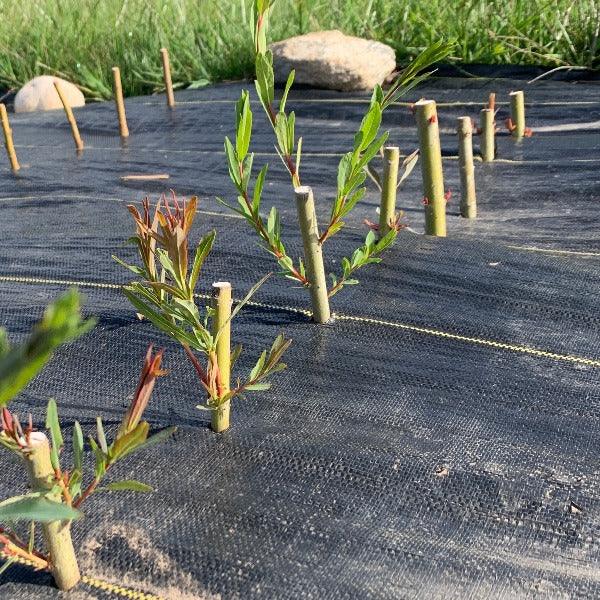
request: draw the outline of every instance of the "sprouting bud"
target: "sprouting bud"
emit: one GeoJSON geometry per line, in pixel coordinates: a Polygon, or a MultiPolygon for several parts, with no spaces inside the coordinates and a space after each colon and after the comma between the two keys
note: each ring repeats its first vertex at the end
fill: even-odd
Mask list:
{"type": "Polygon", "coordinates": [[[153,346],[149,345],[140,376],[139,382],[130,405],[123,419],[117,435],[117,439],[135,428],[140,421],[150,399],[155,383],[157,377],[165,375],[168,372],[160,369],[164,349],[159,350],[156,354],[153,354],[153,346]]]}

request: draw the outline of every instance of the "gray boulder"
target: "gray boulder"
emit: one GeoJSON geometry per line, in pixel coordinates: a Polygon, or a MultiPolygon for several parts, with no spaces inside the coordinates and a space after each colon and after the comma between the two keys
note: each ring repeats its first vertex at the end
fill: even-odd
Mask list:
{"type": "Polygon", "coordinates": [[[377,84],[381,84],[396,68],[395,52],[391,47],[379,42],[346,35],[337,30],[308,33],[271,44],[274,60],[275,80],[279,83],[285,83],[289,70],[296,69],[295,82],[319,88],[347,91],[370,90],[377,84]]]}

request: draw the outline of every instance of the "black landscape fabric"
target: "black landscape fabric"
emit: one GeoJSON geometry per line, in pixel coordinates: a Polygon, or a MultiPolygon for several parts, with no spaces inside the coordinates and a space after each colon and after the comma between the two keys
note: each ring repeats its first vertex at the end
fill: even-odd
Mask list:
{"type": "MultiPolygon", "coordinates": [[[[361,598],[591,598],[600,596],[600,465],[600,339],[600,83],[456,78],[435,78],[411,94],[408,103],[424,96],[438,100],[446,189],[451,191],[447,239],[423,237],[423,204],[418,165],[398,197],[408,225],[382,263],[359,271],[360,286],[347,287],[331,300],[336,320],[324,327],[309,323],[307,293],[274,275],[234,322],[234,340],[245,345],[238,372],[249,371],[260,351],[281,331],[295,340],[286,358],[289,367],[268,391],[234,402],[231,430],[218,436],[208,428],[209,414],[194,407],[204,400],[193,372],[179,347],[136,316],[118,287],[131,279],[110,255],[133,260],[133,249],[123,243],[134,231],[125,205],[169,190],[201,198],[192,240],[214,227],[219,235],[203,276],[205,293],[214,280],[230,280],[239,299],[263,274],[277,267],[244,221],[215,201],[217,195],[235,203],[223,153],[223,137],[234,132],[234,104],[243,85],[227,84],[175,94],[179,105],[169,111],[162,96],[126,100],[131,137],[122,143],[111,102],[74,110],[86,149],[77,157],[63,111],[10,116],[22,171],[13,176],[3,158],[0,174],[0,324],[21,340],[49,301],[75,283],[86,296],[85,312],[100,319],[92,333],[60,349],[49,366],[12,405],[41,424],[47,398],[56,397],[63,423],[78,419],[90,434],[97,414],[114,429],[135,385],[147,343],[165,346],[169,378],[158,383],[147,414],[154,429],[178,425],[174,438],[118,465],[112,477],[141,479],[156,488],[154,494],[102,493],[88,502],[84,519],[72,526],[83,572],[88,578],[71,597],[112,598],[118,593],[97,588],[103,581],[162,598],[325,598],[335,600],[361,598]],[[526,91],[527,120],[535,135],[517,143],[505,131],[498,134],[498,162],[476,165],[479,219],[460,219],[456,127],[457,116],[477,117],[490,92],[497,92],[499,128],[508,114],[508,91],[522,88],[526,91]],[[130,174],[169,174],[169,180],[123,181],[130,174]]],[[[368,97],[304,89],[293,92],[287,105],[297,113],[297,132],[304,137],[303,181],[314,188],[320,222],[328,218],[338,165],[367,106],[368,97]]],[[[258,104],[253,102],[255,165],[271,164],[263,203],[279,207],[289,255],[298,256],[301,249],[291,188],[258,104]]],[[[327,271],[340,272],[340,260],[363,242],[366,218],[376,221],[377,191],[372,185],[343,230],[325,246],[327,271]]],[[[16,565],[1,576],[0,599],[60,598],[48,575],[16,565]]],[[[410,105],[392,106],[384,120],[391,139],[406,155],[418,146],[410,105]]],[[[4,453],[0,498],[26,491],[21,466],[4,453]]]]}

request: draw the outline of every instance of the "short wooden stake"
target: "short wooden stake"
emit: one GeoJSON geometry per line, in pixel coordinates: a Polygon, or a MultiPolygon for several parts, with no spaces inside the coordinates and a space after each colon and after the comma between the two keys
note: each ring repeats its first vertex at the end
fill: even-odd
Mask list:
{"type": "MultiPolygon", "coordinates": [[[[71,521],[54,521],[42,524],[43,535],[50,558],[51,571],[57,586],[61,591],[66,591],[74,587],[81,579],[70,531],[71,521]]],[[[32,432],[30,436],[31,451],[26,458],[30,481],[33,491],[46,491],[52,489],[52,483],[54,479],[54,470],[51,463],[49,442],[45,434],[41,432],[32,432]]]]}
{"type": "Polygon", "coordinates": [[[495,157],[495,115],[493,109],[487,108],[489,109],[482,109],[480,113],[480,150],[483,162],[492,162],[495,157]]]}
{"type": "Polygon", "coordinates": [[[379,226],[378,233],[380,238],[386,235],[392,228],[390,224],[394,223],[396,216],[397,183],[398,179],[399,161],[400,152],[398,147],[389,146],[384,148],[383,167],[383,175],[381,196],[379,226]]]}
{"type": "Polygon", "coordinates": [[[0,118],[2,125],[6,149],[12,170],[16,172],[20,169],[20,166],[16,154],[13,142],[12,134],[5,105],[0,102],[0,118]]]}
{"type": "Polygon", "coordinates": [[[112,70],[113,74],[113,87],[119,124],[119,129],[121,137],[129,137],[129,131],[127,123],[121,82],[120,69],[114,66],[112,70]]]}
{"type": "Polygon", "coordinates": [[[488,103],[487,108],[493,111],[495,111],[495,102],[496,94],[493,92],[492,91],[489,95],[488,103]]]}
{"type": "Polygon", "coordinates": [[[312,189],[308,186],[295,187],[295,195],[299,222],[303,241],[305,265],[309,281],[313,315],[313,320],[317,323],[325,323],[331,319],[325,272],[321,245],[319,241],[319,234],[312,189]]]}
{"type": "Polygon", "coordinates": [[[514,128],[512,131],[513,136],[518,139],[523,138],[525,134],[525,112],[524,91],[516,91],[510,93],[511,117],[512,124],[514,128]]]}
{"type": "Polygon", "coordinates": [[[67,119],[70,125],[72,134],[76,149],[80,152],[84,147],[72,109],[58,81],[54,81],[54,86],[64,107],[67,119]]]}
{"type": "MultiPolygon", "coordinates": [[[[229,282],[214,282],[213,287],[213,306],[215,313],[213,320],[213,335],[218,335],[216,349],[217,363],[219,370],[223,394],[230,392],[230,367],[231,345],[231,327],[232,287],[229,282]]],[[[230,401],[228,400],[218,408],[212,411],[211,422],[212,429],[218,433],[222,432],[228,429],[230,425],[230,401]]]]}
{"type": "Polygon", "coordinates": [[[420,147],[420,157],[423,185],[425,209],[425,234],[439,236],[446,236],[446,203],[443,176],[439,128],[435,100],[419,100],[415,105],[420,147]]]}
{"type": "Polygon", "coordinates": [[[472,134],[472,122],[470,117],[460,117],[458,120],[459,156],[461,188],[461,193],[460,212],[462,217],[474,219],[477,215],[476,196],[473,157],[472,134]]]}
{"type": "Polygon", "coordinates": [[[167,101],[167,105],[171,108],[175,106],[175,102],[173,90],[168,50],[165,47],[160,50],[162,61],[164,78],[166,93],[167,101]]]}

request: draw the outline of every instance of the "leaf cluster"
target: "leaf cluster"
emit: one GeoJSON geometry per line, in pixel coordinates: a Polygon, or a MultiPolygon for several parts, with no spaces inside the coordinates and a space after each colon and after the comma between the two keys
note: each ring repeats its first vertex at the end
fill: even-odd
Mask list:
{"type": "MultiPolygon", "coordinates": [[[[116,261],[137,275],[139,279],[124,287],[124,293],[139,314],[150,321],[160,330],[181,343],[197,374],[201,384],[207,393],[207,408],[214,409],[224,402],[224,389],[217,358],[217,344],[222,328],[214,331],[214,310],[209,306],[201,307],[196,304],[196,290],[203,265],[212,250],[216,235],[213,230],[201,238],[196,248],[191,267],[188,263],[188,240],[197,207],[197,198],[193,198],[187,203],[180,204],[174,196],[172,206],[166,198],[158,202],[155,211],[156,219],[138,218],[136,211],[129,209],[135,220],[137,233],[131,240],[137,247],[142,265],[130,265],[114,256],[116,261]],[[148,256],[144,253],[147,246],[143,241],[147,238],[154,240],[153,255],[158,258],[154,273],[146,267],[148,256]],[[205,365],[194,354],[192,349],[205,356],[205,365]]],[[[243,138],[252,116],[240,104],[240,116],[238,123],[240,138],[230,150],[236,156],[242,157],[241,162],[251,166],[252,158],[247,153],[248,143],[243,138]]],[[[232,320],[269,276],[258,282],[234,308],[228,321],[232,320]]],[[[271,218],[266,229],[267,235],[274,239],[277,223],[271,218]]],[[[240,395],[250,382],[251,378],[235,387],[233,395],[240,395]]],[[[242,171],[237,185],[244,186],[244,172],[242,171]]],[[[255,188],[255,193],[260,199],[261,182],[255,188]]],[[[227,400],[233,397],[229,391],[227,400]]],[[[241,346],[234,358],[241,352],[241,346]]],[[[149,207],[144,214],[149,214],[149,207]]]]}
{"type": "MultiPolygon", "coordinates": [[[[400,165],[400,172],[397,183],[397,190],[401,189],[403,185],[414,169],[418,161],[419,155],[419,150],[417,149],[407,156],[404,159],[400,165]]],[[[371,162],[366,169],[368,175],[372,180],[380,191],[382,190],[382,182],[380,174],[371,162]]],[[[383,152],[380,151],[381,158],[383,159],[383,152]]]]}
{"type": "MultiPolygon", "coordinates": [[[[449,54],[454,46],[453,42],[439,41],[428,48],[403,70],[385,93],[380,85],[375,87],[367,110],[354,137],[353,147],[339,162],[337,174],[337,189],[328,224],[318,240],[321,245],[345,226],[344,220],[366,193],[365,181],[368,174],[377,181],[377,172],[370,168],[371,161],[380,153],[388,137],[388,132],[380,133],[383,111],[432,74],[423,71],[449,54]]],[[[297,267],[287,253],[282,239],[279,214],[275,207],[271,208],[267,222],[263,220],[260,212],[263,189],[268,166],[261,167],[251,193],[249,188],[252,177],[253,154],[249,152],[251,141],[253,119],[248,92],[244,91],[236,106],[236,143],[225,137],[225,149],[230,177],[238,193],[238,207],[228,206],[222,199],[218,200],[244,217],[260,237],[266,250],[276,258],[284,276],[301,283],[305,287],[310,286],[301,259],[297,267]]],[[[254,6],[255,86],[258,97],[275,135],[277,152],[290,176],[294,188],[300,185],[300,165],[302,146],[302,137],[296,142],[296,121],[294,112],[286,113],[287,98],[295,76],[294,71],[290,72],[277,111],[274,107],[275,99],[273,57],[267,46],[267,26],[272,0],[255,0],[254,6]]],[[[397,232],[395,227],[385,238],[385,243],[375,244],[369,235],[361,248],[357,249],[357,257],[368,253],[368,259],[356,261],[350,270],[344,269],[340,279],[331,274],[333,286],[329,291],[330,297],[350,282],[356,282],[349,276],[357,269],[374,262],[371,258],[393,242],[397,232]]],[[[417,158],[415,153],[404,165],[406,177],[414,167],[417,158]]]]}
{"type": "Polygon", "coordinates": [[[0,327],[0,408],[4,406],[22,390],[41,370],[52,357],[54,351],[62,344],[73,340],[90,330],[95,325],[95,320],[91,319],[83,320],[81,315],[80,296],[76,289],[71,289],[47,307],[42,319],[35,325],[27,340],[22,344],[11,346],[5,330],[0,327]]]}
{"type": "MultiPolygon", "coordinates": [[[[250,105],[249,94],[244,90],[236,106],[236,132],[235,145],[227,136],[224,143],[230,177],[236,188],[238,195],[238,207],[232,207],[219,197],[218,201],[239,214],[250,224],[262,240],[264,248],[275,257],[281,269],[281,274],[305,286],[308,284],[303,263],[299,259],[297,267],[287,252],[281,237],[281,226],[279,214],[275,207],[271,207],[266,223],[260,213],[263,190],[268,168],[267,164],[261,168],[256,178],[252,191],[249,188],[252,175],[252,169],[254,154],[249,152],[252,130],[253,115],[250,105]]],[[[285,95],[281,105],[285,107],[285,95]]],[[[298,151],[298,165],[300,155],[298,151]]],[[[280,118],[279,123],[283,122],[280,118]]]]}
{"type": "Polygon", "coordinates": [[[1,570],[13,563],[18,556],[26,558],[41,569],[48,565],[48,559],[34,549],[35,535],[35,522],[71,521],[81,517],[80,505],[92,494],[99,491],[125,491],[148,492],[153,490],[150,486],[135,480],[112,481],[103,487],[98,487],[110,467],[130,454],[149,447],[164,440],[174,433],[175,427],[165,429],[149,437],[149,424],[142,417],[153,390],[156,377],[165,374],[160,368],[163,351],[153,354],[151,345],[145,359],[138,385],[132,400],[112,441],[108,442],[102,419],[97,417],[95,437],[90,436],[89,443],[95,458],[93,476],[87,475],[84,462],[85,450],[83,431],[78,421],[74,423],[71,442],[72,448],[72,464],[70,469],[64,470],[61,464],[61,456],[65,443],[55,400],[50,398],[47,407],[45,424],[50,440],[42,433],[34,431],[30,415],[27,427],[23,428],[17,416],[4,407],[0,413],[0,446],[18,455],[26,463],[32,459],[32,453],[43,452],[44,445],[48,445],[50,462],[52,470],[48,477],[37,481],[32,492],[10,498],[0,503],[0,520],[9,525],[23,520],[31,522],[29,541],[25,543],[9,529],[0,526],[0,549],[10,557],[1,570]]]}
{"type": "Polygon", "coordinates": [[[346,257],[342,258],[342,275],[338,278],[334,274],[330,274],[332,281],[332,286],[328,293],[330,298],[347,285],[355,285],[360,282],[353,277],[354,273],[363,266],[380,263],[382,259],[378,256],[386,249],[393,244],[397,233],[396,229],[392,229],[377,241],[374,231],[369,231],[363,245],[355,250],[350,258],[346,257]]]}
{"type": "MultiPolygon", "coordinates": [[[[150,399],[156,378],[166,373],[160,369],[162,350],[154,355],[150,345],[145,359],[138,385],[128,409],[112,441],[108,442],[102,419],[97,416],[95,437],[89,436],[89,444],[95,458],[95,463],[92,480],[84,489],[83,485],[85,472],[84,465],[85,448],[83,431],[78,421],[74,423],[71,443],[73,461],[70,469],[64,471],[61,465],[61,456],[65,443],[55,400],[50,398],[47,406],[45,424],[49,437],[50,460],[54,474],[52,480],[46,482],[45,490],[37,490],[23,497],[23,503],[8,501],[4,503],[11,520],[28,520],[47,521],[78,518],[77,508],[94,492],[115,490],[152,491],[149,486],[130,480],[107,484],[104,488],[97,487],[110,467],[130,454],[154,445],[166,439],[176,431],[174,426],[149,437],[149,423],[141,418],[150,399]],[[48,512],[47,500],[55,503],[56,513],[48,512]],[[21,514],[16,513],[20,506],[25,511],[21,514]],[[72,512],[67,516],[66,506],[72,512]],[[39,508],[44,514],[35,513],[39,508]]],[[[40,442],[40,434],[34,432],[30,419],[29,425],[23,430],[18,418],[4,407],[1,414],[0,445],[27,460],[28,456],[40,442]]],[[[9,519],[3,511],[0,504],[0,519],[9,519]]]]}

